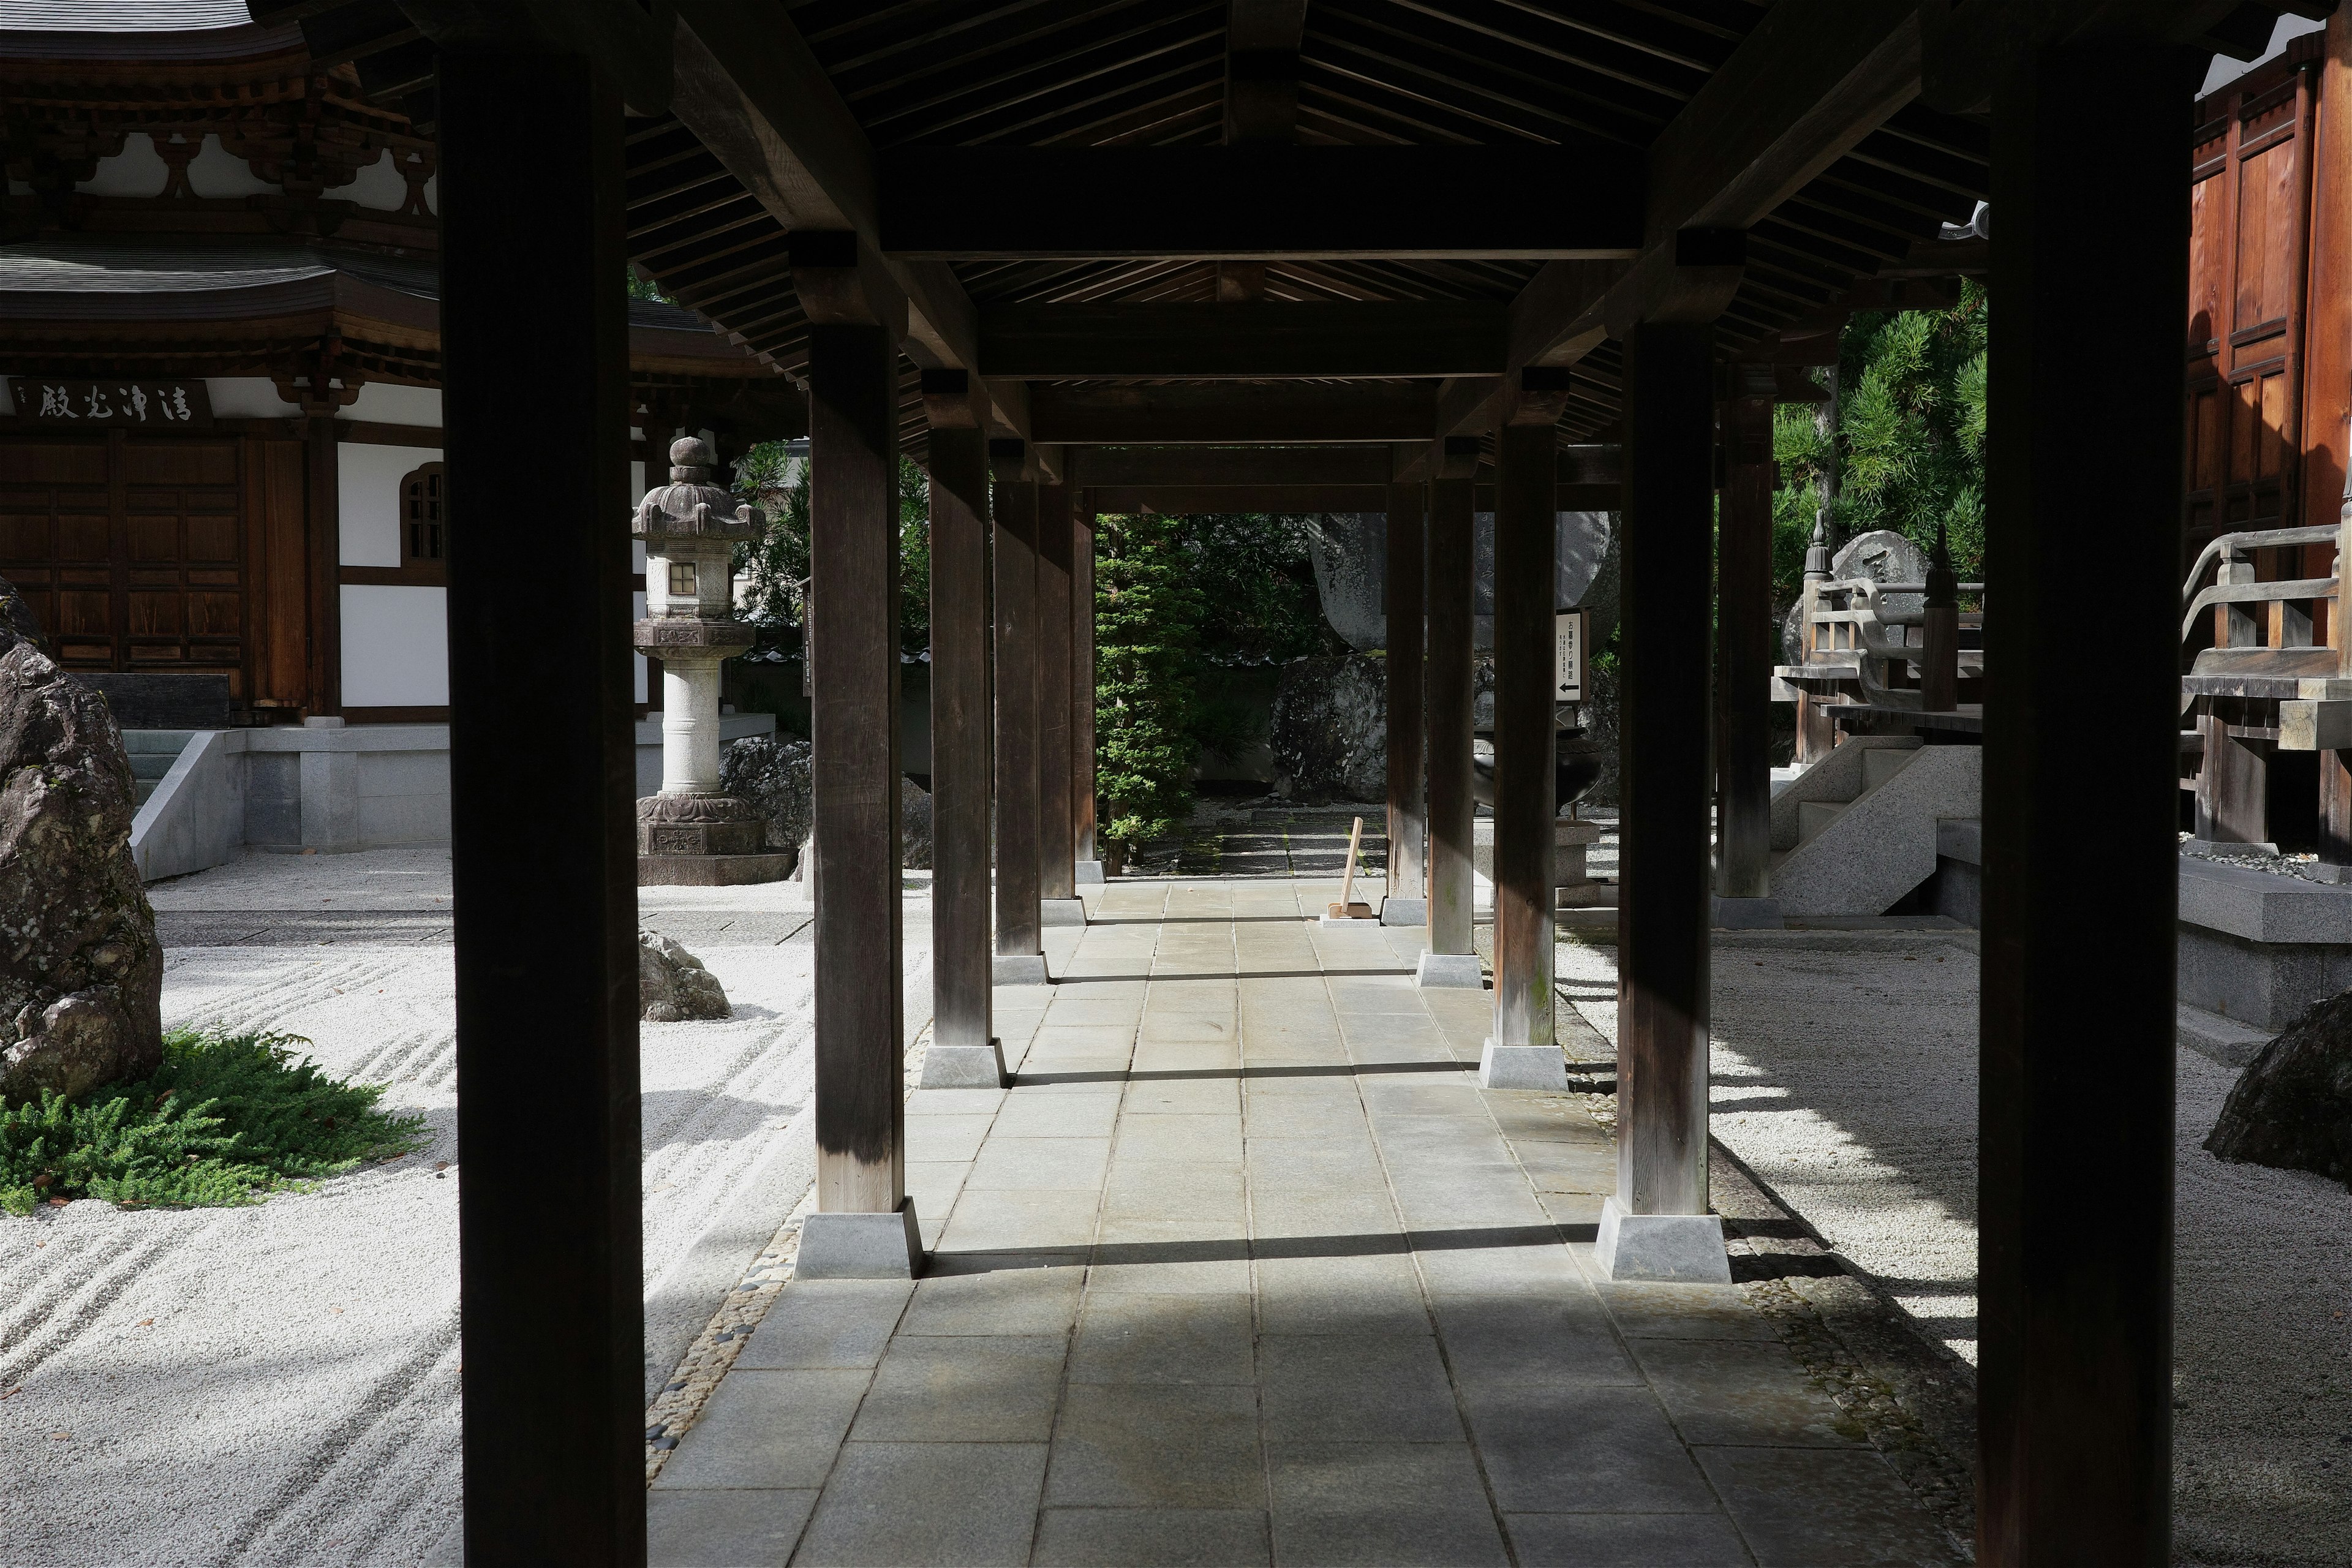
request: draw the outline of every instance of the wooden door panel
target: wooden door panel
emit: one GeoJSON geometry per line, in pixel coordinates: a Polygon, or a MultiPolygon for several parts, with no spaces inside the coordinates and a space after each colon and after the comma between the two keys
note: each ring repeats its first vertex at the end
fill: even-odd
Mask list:
{"type": "Polygon", "coordinates": [[[234,638],[240,634],[242,627],[242,599],[239,594],[191,592],[185,595],[187,633],[191,637],[234,638]]]}
{"type": "Polygon", "coordinates": [[[183,557],[180,521],[176,516],[133,513],[128,520],[131,560],[139,563],[177,562],[183,557]]]}
{"type": "Polygon", "coordinates": [[[79,637],[111,638],[111,595],[106,591],[66,590],[56,595],[58,606],[55,635],[59,638],[79,637]]]}
{"type": "Polygon", "coordinates": [[[239,519],[234,512],[217,513],[192,511],[185,515],[185,559],[190,562],[235,563],[239,559],[239,519]]]}
{"type": "Polygon", "coordinates": [[[60,511],[57,518],[58,542],[58,560],[66,561],[106,563],[111,560],[110,519],[103,513],[70,512],[60,511]]]}
{"type": "Polygon", "coordinates": [[[236,453],[234,440],[199,441],[169,439],[126,442],[123,479],[129,486],[234,486],[236,477],[236,453]]]}
{"type": "Polygon", "coordinates": [[[37,513],[30,512],[0,514],[0,562],[14,566],[38,563],[45,565],[52,559],[54,529],[51,516],[46,510],[37,513]]]}

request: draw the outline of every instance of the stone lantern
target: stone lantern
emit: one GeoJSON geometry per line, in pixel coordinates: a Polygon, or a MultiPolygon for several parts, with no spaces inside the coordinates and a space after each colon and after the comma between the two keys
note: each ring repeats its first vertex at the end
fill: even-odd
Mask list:
{"type": "Polygon", "coordinates": [[[779,880],[790,874],[794,854],[766,850],[764,816],[754,804],[721,792],[720,665],[751,647],[754,632],[733,619],[731,557],[735,543],[758,536],[765,520],[711,480],[711,454],[702,439],[688,437],[670,446],[670,484],[648,490],[634,516],[632,532],[646,547],[646,617],[633,627],[636,651],[660,659],[664,669],[662,791],[637,802],[639,885],[727,885],[779,880]]]}

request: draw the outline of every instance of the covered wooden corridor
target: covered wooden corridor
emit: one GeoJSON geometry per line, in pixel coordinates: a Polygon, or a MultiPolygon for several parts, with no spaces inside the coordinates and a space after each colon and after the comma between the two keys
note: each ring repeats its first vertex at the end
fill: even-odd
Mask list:
{"type": "MultiPolygon", "coordinates": [[[[940,1035],[970,1079],[995,1076],[991,981],[1036,981],[1090,849],[1086,518],[1131,508],[1387,510],[1401,557],[1389,623],[1423,628],[1423,658],[1390,660],[1396,740],[1390,818],[1402,899],[1424,877],[1431,949],[1469,953],[1468,518],[1496,512],[1496,931],[1492,991],[1412,1005],[1494,1071],[1557,1055],[1551,899],[1553,512],[1600,505],[1623,517],[1623,900],[1618,1152],[1590,1264],[1555,1270],[1563,1300],[1596,1300],[1593,1277],[1720,1270],[1706,1154],[1714,624],[1723,637],[1727,864],[1748,851],[1766,762],[1747,695],[1765,658],[1769,411],[1833,345],[1846,311],[1934,297],[1933,279],[1982,270],[2000,300],[1989,458],[1988,563],[2002,597],[1985,721],[1980,1563],[2160,1564],[2168,1558],[2170,1164],[2185,106],[2211,52],[2259,49],[2284,0],[1600,0],[1430,7],[1397,0],[845,4],[828,0],[486,0],[476,5],[289,0],[268,5],[440,136],[447,475],[462,517],[448,564],[465,1270],[467,1547],[478,1563],[643,1561],[625,494],[629,411],[622,278],[634,266],[806,384],[813,461],[819,1199],[803,1271],[909,1276],[926,1225],[900,1060],[896,460],[915,453],[932,480],[940,1035]],[[2100,770],[2084,777],[2063,670],[2088,644],[2107,670],[2100,770]],[[1990,197],[1998,237],[1939,251],[1938,230],[1990,197]],[[2038,562],[2099,561],[2099,592],[2068,595],[2038,562]],[[545,737],[527,756],[502,743],[520,710],[545,737]]],[[[1434,1092],[1493,1115],[1467,1078],[1434,1092]]],[[[1378,1092],[1353,1113],[1381,1140],[1378,1092]]]]}

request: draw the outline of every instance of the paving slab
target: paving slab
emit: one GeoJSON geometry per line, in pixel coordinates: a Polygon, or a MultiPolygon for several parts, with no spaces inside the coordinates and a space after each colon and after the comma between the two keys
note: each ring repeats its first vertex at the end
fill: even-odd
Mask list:
{"type": "MultiPolygon", "coordinates": [[[[1087,899],[1095,925],[1069,935],[1056,972],[1075,977],[1012,1016],[1022,1038],[1010,1089],[925,1091],[911,1100],[908,1175],[934,1255],[916,1283],[795,1284],[782,1294],[656,1489],[658,1561],[928,1563],[1553,1564],[1943,1563],[1951,1547],[1895,1474],[1850,1430],[1737,1288],[1621,1285],[1595,1278],[1589,1255],[1601,1200],[1615,1187],[1614,1141],[1572,1095],[1481,1091],[1473,1072],[1491,998],[1419,991],[1409,983],[1422,932],[1318,930],[1303,881],[1108,884],[1087,899]]],[[[1567,1018],[1578,1059],[1606,1063],[1608,1042],[1567,1018]]]]}

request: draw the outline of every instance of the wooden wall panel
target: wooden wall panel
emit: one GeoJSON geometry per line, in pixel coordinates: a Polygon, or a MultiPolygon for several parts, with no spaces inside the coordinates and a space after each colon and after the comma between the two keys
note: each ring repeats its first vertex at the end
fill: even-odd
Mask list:
{"type": "Polygon", "coordinates": [[[298,440],[276,439],[255,442],[260,542],[254,618],[269,627],[267,647],[254,669],[256,703],[300,708],[308,705],[310,579],[304,443],[298,440]]]}

